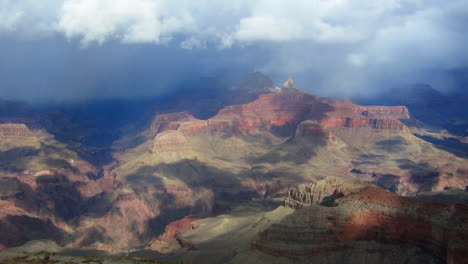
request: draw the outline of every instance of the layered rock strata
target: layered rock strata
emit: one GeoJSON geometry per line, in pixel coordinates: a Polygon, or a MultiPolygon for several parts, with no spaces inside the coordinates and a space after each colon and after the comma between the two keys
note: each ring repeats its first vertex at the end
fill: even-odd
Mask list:
{"type": "Polygon", "coordinates": [[[435,258],[448,263],[464,263],[468,250],[468,206],[464,204],[445,204],[437,202],[399,196],[372,185],[340,185],[334,188],[330,185],[316,183],[308,186],[301,186],[290,192],[287,205],[300,209],[285,218],[278,224],[274,224],[264,231],[258,234],[251,244],[253,248],[272,255],[292,257],[309,256],[320,254],[331,254],[359,246],[359,242],[370,241],[376,241],[380,243],[386,243],[407,244],[421,248],[431,253],[435,258]],[[323,192],[323,188],[316,188],[322,185],[328,187],[326,194],[339,192],[344,193],[342,197],[335,197],[334,207],[321,206],[316,204],[323,192]],[[310,194],[311,199],[307,199],[305,194],[310,194]]]}
{"type": "Polygon", "coordinates": [[[295,188],[293,188],[288,191],[288,195],[285,199],[285,206],[295,209],[306,207],[313,204],[320,204],[328,202],[333,200],[344,195],[343,190],[344,181],[338,178],[330,177],[323,180],[315,182],[308,184],[303,184],[299,185],[295,188]]]}
{"type": "Polygon", "coordinates": [[[410,117],[407,107],[401,106],[390,107],[384,106],[365,106],[353,105],[350,101],[344,100],[321,99],[298,90],[291,78],[287,80],[282,89],[273,90],[269,93],[259,95],[258,99],[246,104],[227,106],[220,110],[218,114],[207,120],[200,120],[185,112],[157,115],[153,120],[151,128],[156,134],[161,133],[167,134],[156,136],[153,152],[177,151],[181,148],[187,148],[186,141],[183,137],[203,133],[221,133],[227,135],[241,134],[246,135],[254,135],[268,131],[285,136],[304,135],[317,135],[330,136],[330,129],[339,128],[360,128],[365,127],[375,130],[386,130],[398,133],[409,133],[408,128],[397,119],[406,119],[410,117]],[[167,131],[176,131],[181,133],[168,134],[167,131]]]}
{"type": "Polygon", "coordinates": [[[166,131],[168,132],[161,133],[156,136],[154,140],[154,146],[152,150],[152,153],[177,152],[175,151],[190,151],[191,148],[187,141],[186,137],[181,132],[177,131],[166,131]]]}
{"type": "Polygon", "coordinates": [[[14,137],[27,138],[31,138],[34,136],[33,134],[25,124],[7,123],[3,123],[5,124],[0,124],[0,139],[3,138],[14,137]]]}

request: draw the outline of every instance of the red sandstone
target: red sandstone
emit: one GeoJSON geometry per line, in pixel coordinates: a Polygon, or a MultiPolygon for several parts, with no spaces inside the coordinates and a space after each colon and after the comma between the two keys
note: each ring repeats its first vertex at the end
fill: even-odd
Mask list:
{"type": "Polygon", "coordinates": [[[188,149],[186,136],[209,132],[213,133],[236,134],[255,134],[280,128],[288,128],[293,131],[298,127],[297,136],[309,135],[319,135],[330,136],[328,129],[335,128],[355,128],[366,127],[377,130],[388,130],[400,133],[409,133],[408,128],[397,119],[406,119],[410,117],[407,107],[401,106],[364,106],[354,105],[348,100],[319,99],[314,96],[298,91],[290,79],[282,90],[260,95],[257,100],[246,104],[228,106],[220,110],[217,115],[207,120],[198,120],[186,112],[158,115],[153,119],[152,129],[157,133],[172,131],[178,131],[182,134],[175,133],[156,136],[153,152],[169,152],[188,149]]]}

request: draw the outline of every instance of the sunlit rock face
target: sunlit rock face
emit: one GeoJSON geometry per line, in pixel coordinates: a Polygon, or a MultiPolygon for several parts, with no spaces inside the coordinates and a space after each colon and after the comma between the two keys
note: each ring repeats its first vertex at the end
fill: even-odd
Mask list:
{"type": "MultiPolygon", "coordinates": [[[[295,208],[301,208],[294,213],[260,233],[252,242],[252,247],[266,253],[279,256],[296,257],[337,254],[337,256],[347,250],[360,251],[360,247],[367,247],[364,242],[392,243],[415,246],[431,252],[436,263],[440,260],[449,263],[461,263],[466,259],[468,230],[468,207],[464,204],[445,204],[437,202],[399,196],[372,185],[339,184],[333,179],[327,179],[305,186],[300,186],[291,190],[289,195],[286,199],[286,205],[295,208]],[[334,201],[324,206],[322,197],[328,197],[334,201]]],[[[419,256],[408,256],[401,252],[401,259],[419,256]]]]}
{"type": "MultiPolygon", "coordinates": [[[[221,133],[229,135],[239,134],[250,135],[261,133],[265,131],[280,132],[284,135],[293,136],[299,123],[304,122],[299,131],[299,135],[312,134],[328,135],[328,128],[358,128],[365,127],[377,130],[388,130],[396,132],[407,133],[409,129],[397,119],[406,119],[410,117],[407,107],[399,106],[395,107],[377,106],[362,106],[354,105],[349,101],[343,100],[321,99],[298,90],[292,79],[288,79],[281,89],[273,90],[269,93],[260,95],[257,100],[246,104],[227,106],[220,110],[218,114],[207,120],[199,120],[187,113],[180,113],[164,114],[155,116],[151,129],[157,133],[172,130],[181,132],[184,136],[188,136],[201,133],[221,133]]],[[[182,138],[176,134],[171,134],[172,139],[179,142],[173,144],[181,144],[182,138]]],[[[159,138],[155,141],[155,152],[158,146],[165,139],[159,138]]]]}
{"type": "Polygon", "coordinates": [[[177,131],[166,131],[168,132],[158,134],[155,138],[154,142],[153,153],[173,152],[180,151],[187,151],[191,150],[186,138],[181,132],[177,131]]]}
{"type": "Polygon", "coordinates": [[[296,187],[289,190],[287,198],[285,198],[285,205],[292,208],[296,209],[306,207],[315,204],[320,204],[330,202],[338,197],[343,196],[344,182],[342,179],[330,177],[323,180],[315,182],[308,184],[302,184],[296,187]]]}

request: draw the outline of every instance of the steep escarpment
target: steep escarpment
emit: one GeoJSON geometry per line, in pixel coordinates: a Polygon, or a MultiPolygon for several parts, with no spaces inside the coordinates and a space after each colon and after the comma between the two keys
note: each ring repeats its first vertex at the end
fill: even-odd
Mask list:
{"type": "Polygon", "coordinates": [[[151,126],[152,131],[157,134],[166,132],[166,134],[156,136],[153,152],[157,152],[159,143],[161,149],[165,149],[164,137],[173,142],[166,145],[185,145],[185,140],[182,136],[188,136],[206,133],[221,133],[228,136],[237,135],[254,135],[271,132],[283,137],[287,136],[312,134],[327,135],[330,130],[337,128],[368,128],[376,130],[385,130],[397,133],[409,133],[408,128],[398,120],[410,118],[407,107],[361,106],[354,105],[350,102],[327,99],[321,99],[298,90],[293,81],[289,79],[284,85],[282,89],[278,88],[269,93],[260,95],[257,100],[244,104],[227,106],[220,110],[218,114],[207,120],[200,120],[185,112],[177,113],[156,115],[151,126]],[[167,134],[167,131],[176,131],[182,134],[175,133],[167,134]]]}
{"type": "MultiPolygon", "coordinates": [[[[336,254],[352,249],[359,251],[366,241],[370,242],[406,244],[427,250],[433,256],[435,263],[439,259],[448,263],[462,263],[466,256],[467,248],[468,227],[466,223],[468,215],[468,207],[464,204],[443,204],[438,202],[398,196],[372,185],[358,185],[346,184],[330,188],[327,193],[340,191],[343,195],[334,198],[334,206],[330,207],[318,205],[313,200],[305,203],[303,197],[308,194],[312,196],[322,194],[312,187],[328,184],[319,182],[307,188],[301,186],[291,192],[292,194],[286,200],[286,204],[300,209],[288,216],[279,223],[271,226],[259,234],[252,242],[252,247],[268,254],[290,257],[301,257],[336,254]],[[295,206],[300,204],[305,206],[295,206]]],[[[402,253],[402,259],[411,257],[402,253]]]]}

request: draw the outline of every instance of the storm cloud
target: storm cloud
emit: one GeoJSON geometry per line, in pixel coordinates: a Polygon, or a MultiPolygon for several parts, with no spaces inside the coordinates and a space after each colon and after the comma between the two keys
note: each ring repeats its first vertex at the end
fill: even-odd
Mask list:
{"type": "Polygon", "coordinates": [[[254,71],[261,71],[271,76],[278,82],[289,76],[296,78],[299,85],[304,90],[327,96],[345,96],[376,93],[391,86],[417,82],[431,83],[444,92],[453,89],[444,78],[446,72],[468,68],[468,28],[468,2],[464,0],[439,1],[435,0],[299,0],[295,1],[277,0],[248,1],[244,0],[223,1],[219,0],[49,0],[45,1],[25,0],[1,0],[0,5],[0,90],[5,97],[31,99],[50,96],[66,98],[155,94],[168,90],[177,80],[234,73],[239,74],[254,71]]]}

